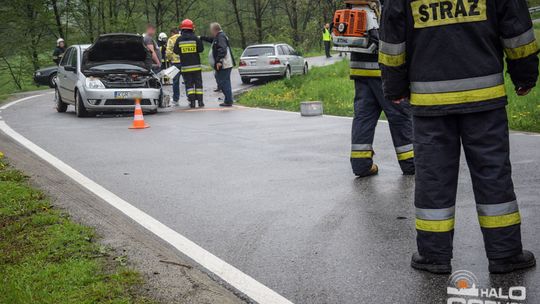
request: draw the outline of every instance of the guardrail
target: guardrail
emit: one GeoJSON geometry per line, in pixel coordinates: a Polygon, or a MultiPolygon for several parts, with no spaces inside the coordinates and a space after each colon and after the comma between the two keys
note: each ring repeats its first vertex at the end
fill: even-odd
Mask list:
{"type": "Polygon", "coordinates": [[[533,7],[529,8],[529,12],[531,13],[535,13],[540,12],[540,6],[535,6],[537,7],[533,7]]]}

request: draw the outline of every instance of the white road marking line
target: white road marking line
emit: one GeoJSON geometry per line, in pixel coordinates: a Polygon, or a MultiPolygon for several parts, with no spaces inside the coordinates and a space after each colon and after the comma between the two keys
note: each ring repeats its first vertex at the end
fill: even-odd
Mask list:
{"type": "MultiPolygon", "coordinates": [[[[79,172],[32,142],[8,126],[4,121],[0,121],[0,130],[13,139],[69,177],[138,223],[163,240],[167,242],[184,254],[209,271],[213,273],[232,286],[253,300],[261,304],[291,304],[293,303],[277,293],[238,269],[222,260],[193,242],[127,202],[79,172]]],[[[2,107],[3,110],[19,102],[43,95],[38,95],[14,101],[2,107]]]]}
{"type": "Polygon", "coordinates": [[[16,104],[24,101],[27,100],[34,98],[40,97],[51,93],[45,93],[47,94],[43,94],[35,95],[31,96],[16,100],[8,103],[0,107],[0,110],[4,110],[16,104]]]}

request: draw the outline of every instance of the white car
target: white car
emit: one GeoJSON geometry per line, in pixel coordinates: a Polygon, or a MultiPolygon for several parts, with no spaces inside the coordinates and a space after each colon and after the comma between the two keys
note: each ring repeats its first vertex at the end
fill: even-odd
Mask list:
{"type": "Polygon", "coordinates": [[[307,61],[302,57],[300,53],[296,51],[288,44],[261,44],[249,46],[245,49],[240,59],[239,71],[243,84],[249,84],[252,79],[281,78],[285,78],[289,79],[292,75],[303,75],[307,74],[309,69],[307,61]]]}
{"type": "Polygon", "coordinates": [[[144,45],[142,36],[131,34],[109,34],[100,36],[92,45],[75,45],[68,48],[59,64],[55,98],[57,112],[66,112],[68,105],[74,105],[77,117],[84,117],[101,112],[122,111],[134,110],[136,98],[140,99],[143,110],[149,113],[155,113],[163,101],[162,86],[159,79],[152,70],[152,60],[150,52],[144,45]]]}

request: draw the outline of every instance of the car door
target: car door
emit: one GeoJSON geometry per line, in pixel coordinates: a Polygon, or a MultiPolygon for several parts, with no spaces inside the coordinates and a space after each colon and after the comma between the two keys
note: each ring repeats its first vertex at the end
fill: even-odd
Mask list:
{"type": "MultiPolygon", "coordinates": [[[[280,55],[281,54],[279,59],[286,64],[291,65],[290,60],[290,58],[289,49],[284,45],[279,45],[278,47],[280,51],[280,55]]],[[[291,72],[293,67],[291,66],[291,72]]]]}
{"type": "Polygon", "coordinates": [[[287,45],[288,49],[289,49],[291,65],[293,66],[293,70],[292,68],[294,74],[298,74],[302,73],[303,69],[303,62],[299,62],[301,61],[300,57],[294,48],[293,48],[289,45],[287,45]]]}
{"type": "Polygon", "coordinates": [[[70,65],[69,64],[69,58],[71,53],[74,48],[72,47],[67,49],[59,64],[58,68],[57,81],[57,85],[59,92],[63,99],[65,98],[67,100],[71,100],[70,96],[68,89],[67,73],[71,73],[70,72],[66,70],[66,66],[70,65]]]}
{"type": "Polygon", "coordinates": [[[69,60],[68,64],[63,68],[66,69],[66,90],[69,91],[69,99],[75,102],[75,88],[77,85],[78,71],[77,64],[79,60],[79,50],[75,46],[69,55],[69,60]]]}

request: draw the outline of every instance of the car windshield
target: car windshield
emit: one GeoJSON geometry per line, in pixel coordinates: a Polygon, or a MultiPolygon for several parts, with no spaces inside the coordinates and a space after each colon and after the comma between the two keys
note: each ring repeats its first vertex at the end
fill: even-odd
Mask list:
{"type": "Polygon", "coordinates": [[[113,70],[131,70],[144,71],[146,70],[138,66],[130,64],[123,64],[117,63],[119,64],[107,64],[97,65],[90,68],[90,70],[110,71],[113,70]]]}
{"type": "Polygon", "coordinates": [[[275,54],[275,48],[273,47],[251,47],[246,49],[243,55],[245,57],[249,57],[268,56],[274,56],[275,54]]]}

